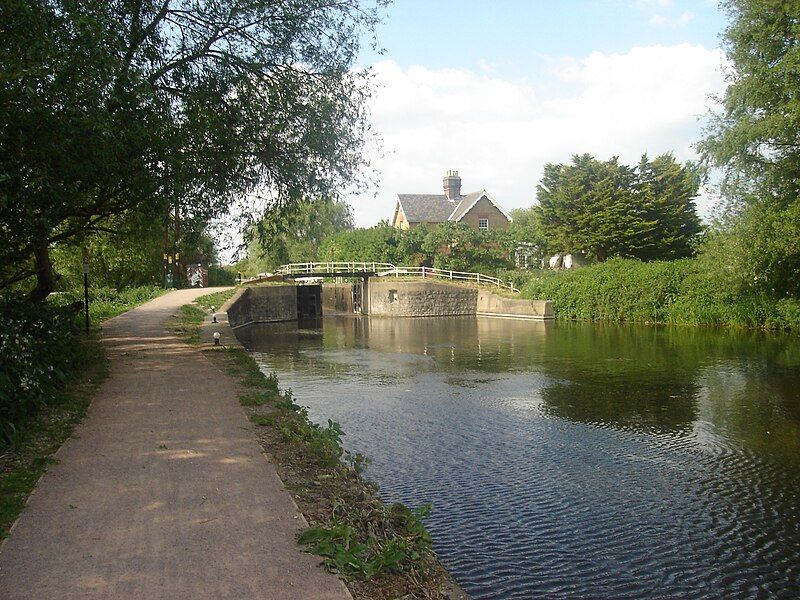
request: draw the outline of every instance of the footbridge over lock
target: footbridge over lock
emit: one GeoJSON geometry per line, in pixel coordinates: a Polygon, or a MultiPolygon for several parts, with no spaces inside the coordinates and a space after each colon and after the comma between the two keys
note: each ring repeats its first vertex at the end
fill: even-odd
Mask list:
{"type": "Polygon", "coordinates": [[[260,275],[241,282],[251,291],[242,293],[241,300],[233,303],[234,313],[237,303],[248,308],[242,311],[242,318],[233,318],[242,324],[312,318],[333,312],[385,317],[419,317],[472,315],[541,320],[552,319],[552,307],[550,301],[534,301],[515,297],[518,291],[514,284],[481,273],[447,270],[423,266],[400,266],[384,262],[339,261],[295,263],[283,265],[271,273],[260,275]],[[270,282],[263,286],[257,284],[270,282]]]}
{"type": "MultiPolygon", "coordinates": [[[[391,263],[381,262],[308,262],[306,263],[291,263],[278,267],[274,273],[266,276],[270,278],[281,277],[285,279],[304,279],[337,277],[352,278],[391,277],[439,279],[460,282],[470,282],[510,290],[514,292],[520,291],[511,283],[482,273],[447,270],[423,266],[398,266],[391,263]]],[[[245,283],[258,282],[259,278],[264,281],[265,275],[245,281],[245,283]]]]}

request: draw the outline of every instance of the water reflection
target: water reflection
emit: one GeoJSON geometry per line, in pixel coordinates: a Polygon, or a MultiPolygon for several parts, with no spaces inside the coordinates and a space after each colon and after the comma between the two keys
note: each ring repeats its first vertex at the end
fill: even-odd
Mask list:
{"type": "Polygon", "coordinates": [[[475,597],[798,597],[800,591],[800,342],[796,338],[703,329],[616,327],[461,318],[419,319],[370,319],[349,317],[325,319],[323,328],[253,327],[241,336],[267,370],[278,370],[281,379],[320,422],[330,417],[343,423],[347,445],[374,458],[370,473],[387,497],[413,503],[432,501],[436,509],[430,523],[443,559],[475,597]]]}

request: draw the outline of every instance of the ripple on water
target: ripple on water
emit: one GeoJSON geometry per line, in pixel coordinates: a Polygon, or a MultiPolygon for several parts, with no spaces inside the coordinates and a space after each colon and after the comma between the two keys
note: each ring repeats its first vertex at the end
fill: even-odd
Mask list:
{"type": "MultiPolygon", "coordinates": [[[[666,598],[800,598],[800,475],[796,464],[751,449],[742,440],[729,437],[708,418],[668,427],[663,419],[568,418],[570,406],[553,410],[541,392],[566,380],[543,372],[535,365],[503,373],[441,367],[428,356],[338,348],[330,359],[349,376],[327,376],[325,367],[281,369],[275,354],[261,357],[267,369],[277,368],[282,384],[292,387],[301,404],[309,405],[312,418],[338,420],[346,431],[345,446],[373,458],[369,472],[386,499],[415,504],[431,501],[435,508],[428,522],[440,557],[474,598],[666,598]]],[[[315,360],[328,359],[327,351],[313,350],[315,360]]],[[[591,409],[588,415],[606,414],[591,409]]]]}

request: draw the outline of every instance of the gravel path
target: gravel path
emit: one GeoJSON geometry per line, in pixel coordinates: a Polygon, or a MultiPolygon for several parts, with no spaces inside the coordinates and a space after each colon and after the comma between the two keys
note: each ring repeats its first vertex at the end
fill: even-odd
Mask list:
{"type": "Polygon", "coordinates": [[[56,455],[58,462],[42,477],[26,508],[0,550],[0,598],[62,599],[93,598],[192,599],[207,598],[344,599],[351,598],[342,582],[319,567],[319,559],[303,552],[294,539],[304,520],[259,446],[239,404],[236,383],[211,364],[197,349],[187,345],[164,329],[164,321],[182,305],[210,290],[174,291],[107,322],[102,330],[111,363],[110,375],[99,390],[82,424],[56,455]]]}

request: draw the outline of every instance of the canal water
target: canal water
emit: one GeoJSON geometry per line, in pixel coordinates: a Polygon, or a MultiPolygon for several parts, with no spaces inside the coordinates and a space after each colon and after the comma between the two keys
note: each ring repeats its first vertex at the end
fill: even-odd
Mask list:
{"type": "Polygon", "coordinates": [[[254,326],[241,335],[266,373],[273,370],[317,422],[340,421],[346,447],[373,459],[367,475],[379,484],[384,500],[434,504],[429,524],[439,556],[474,598],[800,598],[800,338],[708,329],[527,322],[485,318],[378,319],[327,316],[317,328],[254,326]]]}

